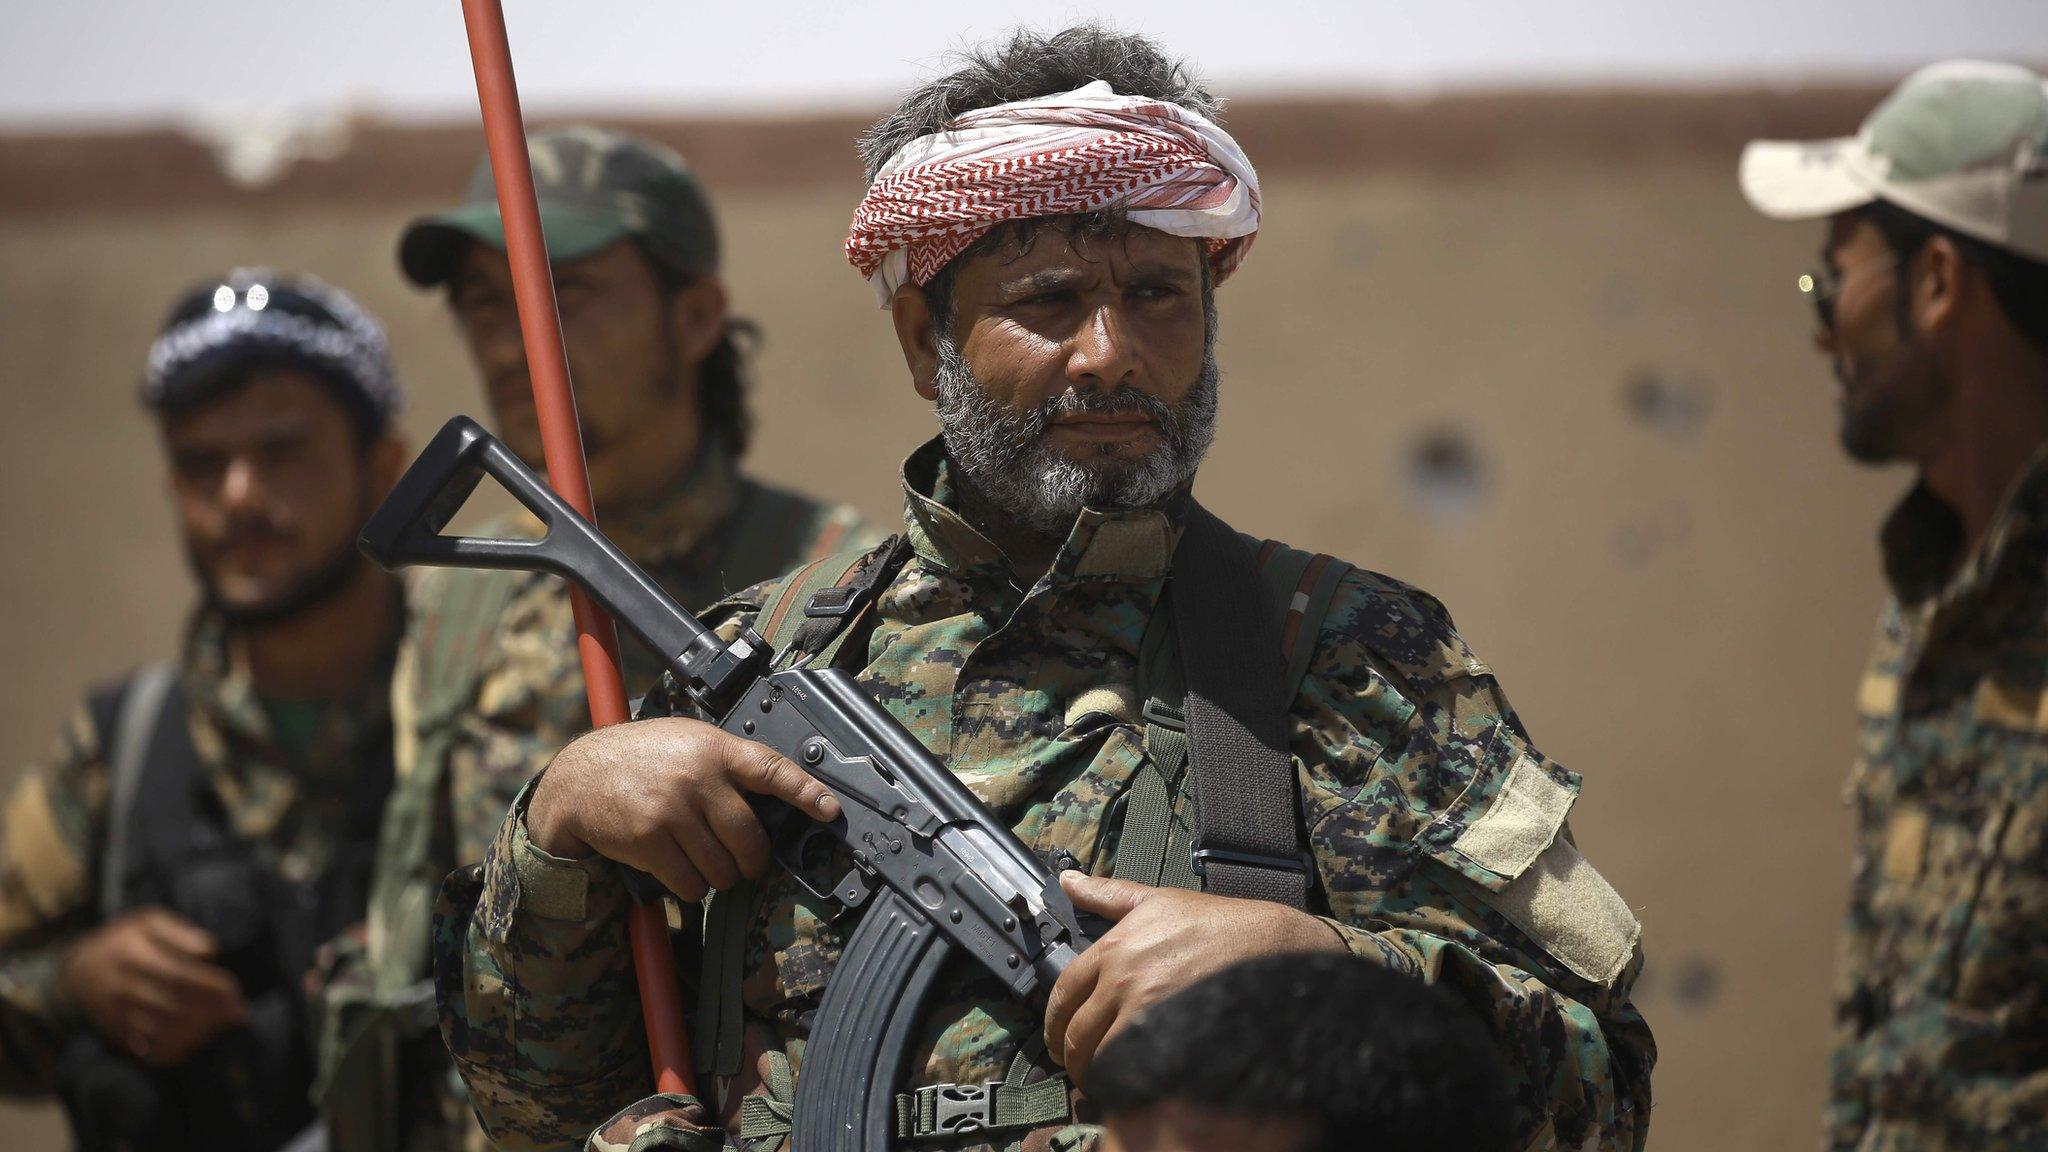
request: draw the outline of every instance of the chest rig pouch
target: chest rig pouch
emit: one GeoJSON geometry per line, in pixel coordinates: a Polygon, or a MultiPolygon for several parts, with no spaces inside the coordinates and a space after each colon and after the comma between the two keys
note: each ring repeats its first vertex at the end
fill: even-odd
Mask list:
{"type": "MultiPolygon", "coordinates": [[[[1334,558],[1240,535],[1193,502],[1166,590],[1146,627],[1138,661],[1146,759],[1104,818],[1104,834],[1112,837],[1112,876],[1136,882],[1309,907],[1316,883],[1312,863],[1303,846],[1293,762],[1287,750],[1290,706],[1309,665],[1325,613],[1350,566],[1334,558]]],[[[866,553],[828,557],[801,568],[765,599],[755,627],[778,653],[778,664],[815,660],[859,671],[874,624],[873,603],[911,555],[907,540],[897,537],[866,553]]],[[[1002,1082],[930,1085],[896,1096],[899,1141],[949,1140],[980,1133],[1022,1132],[1071,1119],[1067,1081],[1035,1041],[1019,1052],[1002,1082]]],[[[755,890],[747,885],[715,895],[706,913],[696,1052],[699,1071],[726,1078],[739,1072],[743,1035],[741,988],[745,928],[755,890]]],[[[752,1152],[772,1150],[792,1131],[788,1066],[779,1052],[769,1052],[768,1096],[745,1100],[741,1144],[752,1152]]]]}
{"type": "Polygon", "coordinates": [[[235,976],[249,1008],[248,1023],[213,1042],[178,1068],[153,1069],[110,1047],[89,1028],[70,1038],[60,1059],[60,1091],[81,1147],[265,1152],[288,1143],[314,1120],[308,1094],[313,1072],[302,979],[318,946],[360,915],[366,895],[375,822],[391,776],[389,731],[368,734],[364,746],[381,750],[352,780],[349,827],[338,840],[335,858],[319,877],[289,880],[263,848],[236,830],[192,742],[187,699],[174,669],[163,664],[143,669],[125,685],[95,695],[89,706],[112,770],[107,846],[100,864],[101,921],[150,905],[170,909],[207,931],[219,944],[218,963],[235,976]]]}

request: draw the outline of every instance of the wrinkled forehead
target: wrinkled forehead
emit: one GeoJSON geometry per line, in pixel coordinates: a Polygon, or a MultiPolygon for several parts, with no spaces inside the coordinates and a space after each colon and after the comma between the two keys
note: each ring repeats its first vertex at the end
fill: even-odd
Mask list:
{"type": "Polygon", "coordinates": [[[962,284],[1054,272],[1090,277],[1141,272],[1199,278],[1208,258],[1201,239],[1176,236],[1117,217],[1093,216],[1024,220],[997,228],[958,258],[955,273],[962,284]]]}

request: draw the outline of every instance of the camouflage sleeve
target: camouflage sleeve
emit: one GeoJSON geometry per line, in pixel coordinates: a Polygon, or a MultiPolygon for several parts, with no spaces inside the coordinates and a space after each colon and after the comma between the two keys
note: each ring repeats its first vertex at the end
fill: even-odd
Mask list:
{"type": "Polygon", "coordinates": [[[1410,589],[1363,588],[1334,608],[1296,705],[1295,749],[1302,763],[1309,841],[1337,931],[1354,952],[1457,992],[1494,1029],[1512,1073],[1520,1145],[1638,1150],[1646,1138],[1654,1044],[1628,993],[1641,964],[1638,924],[1624,901],[1577,852],[1565,821],[1581,780],[1534,749],[1489,671],[1458,638],[1438,603],[1410,589]]]}
{"type": "Polygon", "coordinates": [[[496,1146],[509,1152],[579,1146],[593,1130],[648,1090],[648,1060],[626,933],[627,893],[612,864],[599,858],[567,860],[549,855],[529,841],[523,820],[529,787],[506,817],[479,870],[459,871],[444,888],[435,927],[437,990],[443,1035],[480,1120],[496,1146]]]}
{"type": "MultiPolygon", "coordinates": [[[[528,840],[523,815],[536,778],[520,792],[477,868],[458,872],[444,888],[435,918],[434,943],[437,996],[444,1039],[489,1135],[506,1152],[579,1145],[617,1129],[624,1109],[647,1093],[648,1057],[626,929],[628,894],[613,865],[600,859],[566,860],[548,855],[528,840]]],[[[759,605],[744,593],[707,612],[705,620],[723,635],[733,635],[759,605]]],[[[680,712],[688,705],[669,682],[651,695],[644,715],[680,712]]]]}
{"type": "MultiPolygon", "coordinates": [[[[499,615],[482,630],[489,643],[466,694],[425,711],[448,730],[443,735],[454,862],[471,864],[483,858],[513,797],[547,764],[557,750],[589,726],[578,647],[563,640],[574,635],[571,601],[557,580],[536,574],[521,574],[519,585],[499,615]]],[[[426,718],[421,719],[421,746],[437,738],[426,718]]],[[[432,614],[422,610],[416,632],[436,622],[432,614]]]]}
{"type": "Polygon", "coordinates": [[[70,720],[47,761],[24,774],[7,803],[0,833],[0,1093],[41,1092],[53,1087],[58,1050],[65,1035],[78,1025],[78,1017],[57,986],[62,952],[97,921],[93,888],[99,844],[103,843],[109,778],[89,712],[82,707],[70,720]]]}

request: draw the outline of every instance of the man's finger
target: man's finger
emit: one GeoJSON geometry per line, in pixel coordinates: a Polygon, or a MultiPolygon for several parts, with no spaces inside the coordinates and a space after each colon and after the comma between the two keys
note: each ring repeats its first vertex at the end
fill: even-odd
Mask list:
{"type": "Polygon", "coordinates": [[[202,1002],[221,1004],[238,1013],[243,1009],[239,984],[233,974],[215,964],[170,951],[144,951],[135,957],[135,966],[139,974],[180,1001],[173,1011],[182,1011],[191,1004],[202,1002]]]}
{"type": "Polygon", "coordinates": [[[702,900],[710,889],[681,846],[672,840],[662,839],[658,842],[651,840],[639,846],[648,856],[624,862],[653,876],[679,899],[687,903],[702,900]]]}
{"type": "Polygon", "coordinates": [[[1063,1045],[1063,1065],[1074,1080],[1085,1088],[1085,1072],[1106,1037],[1115,1029],[1121,1016],[1122,1005],[1112,996],[1097,994],[1077,1010],[1067,1025],[1063,1045]]]}
{"type": "Polygon", "coordinates": [[[168,984],[150,978],[133,980],[121,992],[124,1002],[122,1010],[125,1019],[131,1022],[167,1016],[177,1012],[180,1003],[177,995],[168,984]]]}
{"type": "Polygon", "coordinates": [[[733,746],[729,752],[728,767],[734,780],[749,791],[773,796],[784,801],[815,820],[829,821],[837,818],[840,812],[837,800],[825,786],[789,760],[763,745],[733,737],[733,746]]]}
{"type": "Polygon", "coordinates": [[[740,868],[703,815],[695,809],[685,809],[671,819],[671,832],[676,843],[681,846],[699,875],[712,889],[721,890],[730,888],[740,880],[740,868]]]}
{"type": "Polygon", "coordinates": [[[1091,996],[1098,981],[1103,953],[1098,947],[1085,951],[1061,974],[1048,995],[1043,1033],[1048,1053],[1054,1061],[1064,1064],[1064,1047],[1070,1019],[1091,996]]]}
{"type": "Polygon", "coordinates": [[[146,938],[162,948],[184,956],[208,960],[218,954],[218,945],[213,936],[192,922],[167,909],[152,907],[136,913],[136,922],[146,938]]]}
{"type": "Polygon", "coordinates": [[[744,876],[755,880],[763,879],[769,874],[774,862],[771,843],[758,815],[739,793],[728,791],[705,802],[703,817],[744,876]]]}
{"type": "Polygon", "coordinates": [[[1142,904],[1156,896],[1161,889],[1109,877],[1092,877],[1075,870],[1061,872],[1060,880],[1063,889],[1077,908],[1095,914],[1113,922],[1121,920],[1142,904]]]}

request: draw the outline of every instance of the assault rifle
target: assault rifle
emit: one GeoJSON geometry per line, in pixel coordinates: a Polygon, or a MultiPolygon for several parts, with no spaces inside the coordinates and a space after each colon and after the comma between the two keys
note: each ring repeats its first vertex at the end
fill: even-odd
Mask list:
{"type": "MultiPolygon", "coordinates": [[[[829,834],[847,849],[854,865],[828,892],[841,906],[867,909],[845,947],[811,1030],[794,1104],[795,1141],[808,1152],[876,1152],[895,1145],[895,1093],[919,1009],[948,954],[960,948],[1022,1000],[1048,988],[1104,925],[1077,913],[1049,869],[949,771],[842,669],[797,667],[774,672],[767,644],[749,628],[728,644],[704,626],[474,420],[458,415],[441,428],[363,529],[360,548],[385,568],[414,565],[538,570],[571,579],[659,655],[696,704],[724,730],[764,744],[802,766],[837,796],[842,814],[827,826],[811,820],[776,799],[756,798],[785,868],[804,858],[811,838],[829,834]],[[441,533],[486,475],[495,479],[547,527],[538,541],[450,536],[441,533]]],[[[991,1094],[967,1092],[938,1101],[940,1130],[963,1134],[988,1126],[991,1094]]]]}

